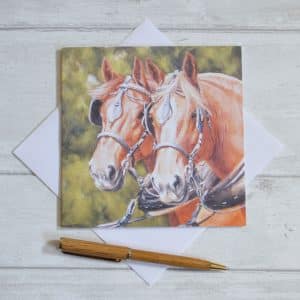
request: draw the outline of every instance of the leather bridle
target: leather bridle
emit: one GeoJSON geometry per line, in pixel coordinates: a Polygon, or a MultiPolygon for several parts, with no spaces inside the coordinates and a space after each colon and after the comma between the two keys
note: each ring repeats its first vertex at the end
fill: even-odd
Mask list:
{"type": "MultiPolygon", "coordinates": [[[[186,225],[199,225],[211,218],[215,213],[221,209],[226,208],[226,205],[230,207],[230,203],[222,202],[220,207],[220,203],[216,202],[214,208],[205,205],[207,201],[213,202],[215,195],[220,194],[224,189],[224,197],[229,193],[232,185],[236,182],[242,182],[244,174],[244,165],[242,162],[226,181],[222,181],[209,191],[204,186],[204,182],[200,182],[196,175],[196,167],[195,158],[201,148],[203,141],[203,128],[206,123],[210,129],[211,127],[209,114],[204,108],[199,106],[196,110],[196,125],[198,132],[198,136],[197,141],[191,152],[186,151],[181,145],[174,143],[154,143],[153,150],[156,152],[162,149],[171,148],[183,155],[187,159],[187,163],[185,167],[185,176],[191,192],[194,191],[199,200],[198,207],[196,208],[190,221],[186,225]],[[195,219],[203,206],[213,212],[209,216],[199,221],[195,219]]],[[[98,140],[104,137],[108,137],[113,139],[118,143],[126,150],[127,154],[121,164],[124,176],[127,170],[134,176],[138,183],[140,188],[144,188],[144,178],[138,176],[133,166],[134,162],[134,154],[144,141],[147,135],[152,134],[155,138],[154,133],[151,129],[149,117],[149,109],[158,101],[153,100],[152,95],[144,88],[136,84],[130,83],[131,78],[129,75],[120,87],[117,93],[120,98],[120,100],[129,89],[137,91],[151,98],[151,102],[147,103],[138,98],[134,98],[127,94],[130,100],[144,104],[144,114],[143,118],[144,131],[138,141],[132,147],[120,136],[113,132],[105,131],[98,134],[98,140]]],[[[132,219],[133,214],[138,203],[138,199],[131,199],[124,217],[112,223],[104,224],[97,226],[102,228],[109,227],[118,227],[143,220],[152,216],[144,209],[145,216],[132,219]]],[[[166,97],[170,99],[172,92],[184,97],[186,96],[176,87],[176,79],[179,71],[176,71],[170,75],[172,79],[170,83],[159,88],[156,93],[166,93],[166,97]]],[[[244,195],[238,194],[234,196],[236,205],[242,202],[244,195]]]]}
{"type": "MultiPolygon", "coordinates": [[[[191,152],[186,151],[181,145],[171,142],[155,143],[153,148],[155,152],[164,149],[171,148],[183,155],[187,159],[187,163],[185,167],[185,177],[190,191],[194,191],[199,200],[198,205],[193,214],[192,218],[188,224],[198,226],[209,219],[218,211],[231,206],[232,205],[238,205],[244,201],[244,190],[234,195],[233,201],[229,202],[225,199],[222,203],[218,203],[215,199],[216,194],[227,196],[230,192],[233,184],[242,182],[244,174],[244,163],[242,162],[225,181],[222,181],[210,190],[206,189],[204,182],[200,182],[196,175],[196,167],[195,158],[201,149],[203,141],[203,133],[204,123],[211,129],[211,125],[209,113],[203,108],[199,106],[196,110],[196,125],[198,132],[198,136],[197,141],[191,152]],[[199,221],[196,219],[202,207],[204,207],[212,212],[208,217],[207,217],[199,221]],[[209,201],[210,205],[207,204],[209,201]]],[[[171,80],[169,84],[161,87],[156,91],[158,94],[165,93],[165,96],[162,101],[170,101],[171,97],[171,93],[174,93],[184,97],[186,96],[176,87],[178,71],[171,74],[171,80]]],[[[152,189],[156,190],[157,188],[154,184],[152,189]]],[[[157,102],[152,100],[154,105],[157,102]]],[[[149,120],[148,116],[145,120],[149,120]]],[[[158,101],[161,101],[161,96],[158,101]]],[[[235,211],[235,208],[230,209],[235,211]]]]}
{"type": "MultiPolygon", "coordinates": [[[[174,143],[154,143],[153,150],[156,152],[164,148],[171,148],[179,152],[187,158],[188,162],[185,168],[185,173],[191,189],[196,189],[196,193],[200,198],[200,189],[198,184],[196,187],[196,179],[194,178],[195,168],[195,164],[194,160],[196,155],[200,150],[202,144],[204,119],[204,110],[200,106],[197,110],[196,119],[196,123],[199,134],[198,135],[197,141],[191,152],[187,152],[182,146],[174,143]]],[[[103,132],[98,135],[98,139],[104,137],[110,137],[117,141],[127,152],[126,157],[121,164],[123,169],[123,175],[127,171],[132,164],[134,152],[139,148],[148,134],[152,134],[154,137],[154,132],[152,132],[149,118],[149,110],[156,101],[152,98],[149,104],[144,105],[144,114],[143,118],[144,131],[138,142],[134,146],[130,147],[123,138],[112,132],[103,132]]],[[[150,217],[145,210],[144,216],[131,219],[138,203],[138,199],[131,199],[124,216],[115,222],[99,225],[100,228],[107,228],[116,227],[140,221],[150,217]]],[[[171,74],[172,80],[168,86],[159,88],[156,92],[160,93],[168,89],[167,97],[169,97],[173,91],[181,96],[185,96],[182,92],[176,89],[175,82],[179,71],[176,71],[171,74]]],[[[130,168],[130,174],[134,176],[138,183],[140,188],[144,188],[144,178],[138,176],[134,168],[130,168]]],[[[125,79],[125,85],[123,82],[121,92],[123,93],[127,91],[129,87],[125,79]]],[[[152,97],[147,90],[146,95],[152,97]]],[[[130,86],[131,89],[135,89],[135,86],[130,86]]]]}
{"type": "MultiPolygon", "coordinates": [[[[206,116],[208,120],[208,114],[203,108],[199,106],[196,110],[196,125],[198,133],[197,141],[191,152],[186,151],[183,146],[176,143],[154,143],[153,150],[157,152],[162,149],[171,148],[183,155],[187,160],[187,164],[185,167],[185,176],[188,183],[194,185],[194,180],[193,176],[195,169],[195,157],[200,150],[202,145],[203,139],[203,135],[204,119],[206,116]]],[[[166,91],[166,97],[161,101],[170,101],[171,95],[173,92],[178,95],[184,97],[186,96],[176,87],[177,78],[178,74],[178,69],[176,71],[170,74],[171,77],[171,81],[168,85],[160,87],[156,92],[160,94],[166,91]]],[[[207,123],[210,124],[210,122],[207,123]]]]}
{"type": "MultiPolygon", "coordinates": [[[[139,139],[134,145],[130,146],[125,140],[125,139],[116,133],[111,131],[106,131],[100,132],[97,136],[98,142],[102,138],[111,138],[124,148],[126,152],[126,157],[122,160],[121,165],[123,176],[124,176],[128,169],[134,165],[134,154],[140,147],[144,141],[149,132],[145,127],[144,130],[139,139]]],[[[130,90],[132,90],[143,94],[150,98],[151,96],[150,92],[143,87],[137,84],[131,82],[132,80],[131,76],[127,76],[124,81],[120,86],[116,94],[116,98],[120,99],[118,105],[122,105],[121,101],[125,93],[130,100],[143,105],[145,111],[148,103],[142,99],[138,98],[132,96],[127,93],[130,90]]],[[[130,174],[137,174],[134,171],[130,174]]]]}

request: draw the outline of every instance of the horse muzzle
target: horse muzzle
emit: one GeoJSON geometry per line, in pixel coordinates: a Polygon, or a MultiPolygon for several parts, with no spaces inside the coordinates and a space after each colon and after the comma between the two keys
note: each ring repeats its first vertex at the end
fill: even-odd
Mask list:
{"type": "Polygon", "coordinates": [[[138,201],[140,209],[146,212],[150,211],[154,211],[163,209],[175,207],[183,203],[188,200],[188,196],[189,196],[188,192],[187,183],[181,183],[180,188],[168,185],[158,185],[150,175],[146,179],[143,187],[139,193],[138,201]]]}
{"type": "Polygon", "coordinates": [[[90,164],[89,168],[91,177],[94,179],[95,186],[100,190],[103,191],[117,191],[123,186],[124,180],[122,169],[117,170],[112,166],[109,165],[105,170],[96,170],[94,169],[92,164],[90,164]]]}

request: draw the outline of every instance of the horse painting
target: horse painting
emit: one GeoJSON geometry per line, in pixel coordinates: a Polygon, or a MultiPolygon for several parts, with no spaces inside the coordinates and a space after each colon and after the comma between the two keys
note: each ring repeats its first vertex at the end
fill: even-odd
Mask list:
{"type": "Polygon", "coordinates": [[[152,170],[154,161],[152,153],[153,138],[142,125],[142,121],[145,108],[150,103],[150,88],[145,77],[144,65],[140,59],[135,57],[131,76],[124,77],[114,72],[108,60],[104,57],[101,69],[105,83],[91,92],[92,100],[91,100],[89,116],[90,122],[100,127],[101,130],[97,137],[97,145],[89,164],[90,173],[97,188],[101,190],[116,191],[122,187],[125,174],[129,167],[133,166],[135,161],[143,159],[147,170],[152,170]]]}
{"type": "Polygon", "coordinates": [[[104,228],[120,227],[143,221],[140,226],[240,226],[245,224],[244,152],[242,84],[240,80],[241,74],[241,56],[240,47],[129,47],[107,48],[65,48],[62,57],[62,196],[63,203],[62,214],[63,225],[98,226],[104,228]],[[220,70],[220,73],[198,73],[197,61],[202,69],[211,71],[220,70]],[[100,84],[97,78],[100,73],[103,80],[100,84]],[[100,69],[96,67],[102,61],[100,69]]]}
{"type": "MultiPolygon", "coordinates": [[[[194,212],[192,223],[204,226],[240,226],[245,224],[243,169],[244,149],[242,88],[241,80],[223,74],[211,73],[198,74],[195,57],[191,53],[187,52],[184,58],[181,71],[168,74],[161,83],[154,96],[154,103],[149,114],[154,130],[156,159],[153,172],[148,175],[147,184],[141,192],[139,201],[143,202],[152,200],[161,203],[161,212],[165,213],[188,203],[191,199],[191,186],[201,194],[201,186],[197,186],[197,164],[206,163],[220,181],[210,194],[206,203],[200,196],[199,210],[193,206],[194,212]]],[[[149,75],[155,81],[156,79],[150,71],[149,75]]]]}

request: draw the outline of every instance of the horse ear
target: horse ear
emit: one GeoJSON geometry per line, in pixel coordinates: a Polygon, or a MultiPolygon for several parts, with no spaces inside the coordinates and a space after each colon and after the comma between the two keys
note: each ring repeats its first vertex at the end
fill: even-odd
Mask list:
{"type": "Polygon", "coordinates": [[[142,62],[139,58],[135,57],[134,58],[133,68],[132,75],[133,79],[138,83],[148,89],[148,84],[146,79],[144,66],[142,62]]]}
{"type": "Polygon", "coordinates": [[[146,68],[147,72],[151,79],[159,85],[160,84],[163,82],[165,75],[163,71],[155,64],[153,62],[150,58],[147,58],[146,61],[146,68]]]}
{"type": "Polygon", "coordinates": [[[101,68],[103,77],[105,81],[109,81],[118,77],[117,73],[115,73],[112,69],[112,67],[110,63],[105,56],[103,59],[101,68]]]}
{"type": "Polygon", "coordinates": [[[189,52],[186,52],[185,56],[183,61],[182,70],[185,75],[190,81],[193,85],[197,85],[197,65],[195,57],[189,52]]]}

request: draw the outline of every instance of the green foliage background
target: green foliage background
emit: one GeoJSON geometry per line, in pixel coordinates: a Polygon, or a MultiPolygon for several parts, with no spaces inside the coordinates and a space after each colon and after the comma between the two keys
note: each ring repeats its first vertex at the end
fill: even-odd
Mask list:
{"type": "MultiPolygon", "coordinates": [[[[108,58],[116,72],[126,75],[131,73],[134,56],[144,59],[150,57],[162,69],[167,73],[172,72],[176,69],[180,70],[185,51],[193,52],[197,60],[199,72],[220,72],[242,79],[241,64],[241,47],[196,47],[190,46],[188,47],[152,47],[134,48],[128,47],[106,48],[65,48],[61,50],[61,115],[62,119],[61,126],[62,131],[61,188],[61,226],[75,226],[90,227],[103,223],[113,221],[123,216],[130,199],[135,197],[137,192],[137,186],[130,176],[126,177],[124,188],[117,192],[102,192],[96,189],[88,170],[88,163],[95,148],[97,129],[88,122],[88,111],[90,99],[88,92],[87,79],[89,74],[95,75],[101,82],[100,66],[104,55],[108,58]]],[[[163,216],[135,224],[130,226],[168,226],[167,217],[163,216]]],[[[140,173],[144,172],[141,163],[138,167],[140,173]]],[[[135,214],[142,215],[142,211],[135,214]]]]}

